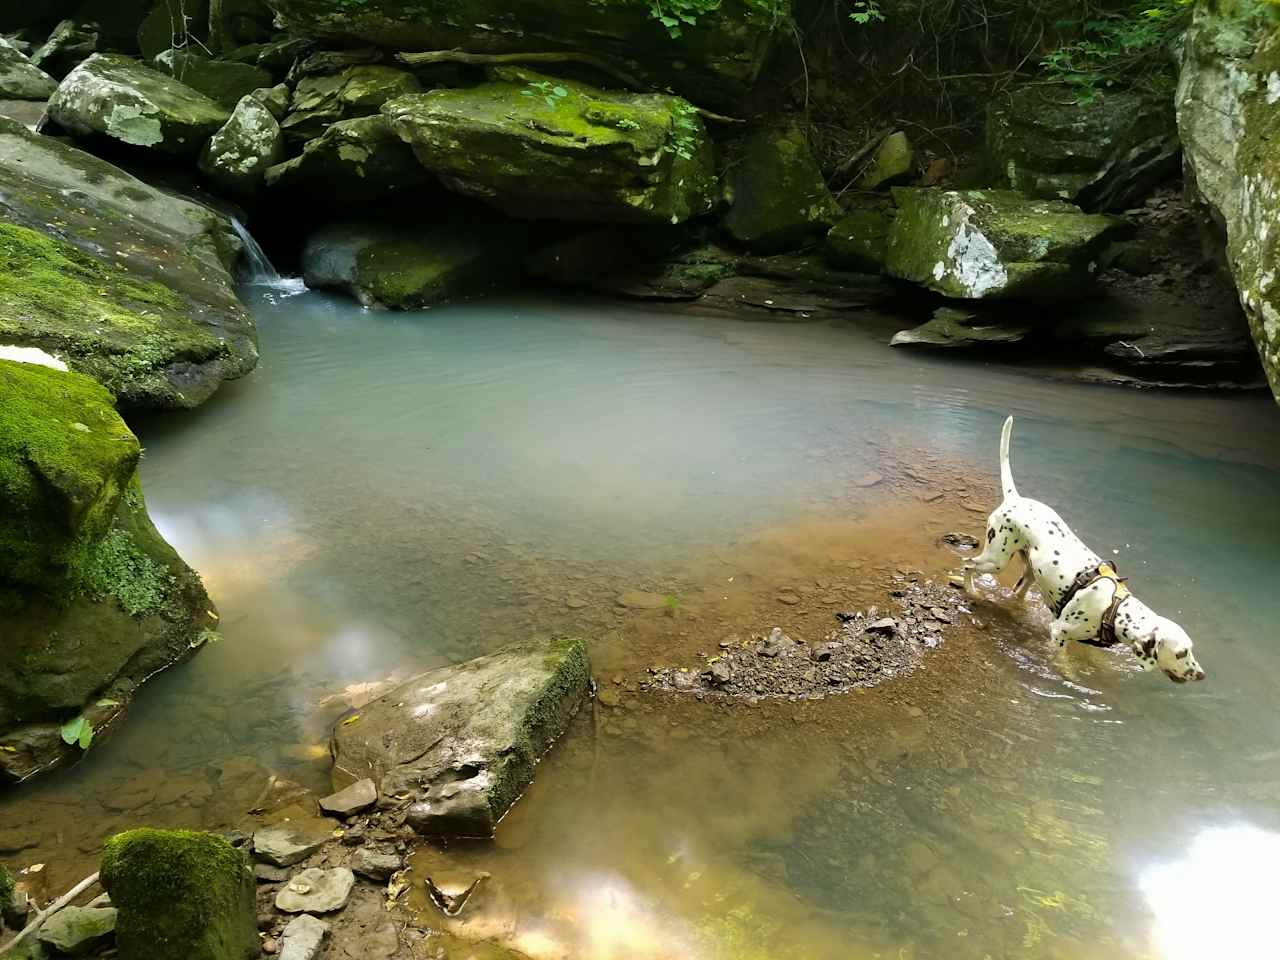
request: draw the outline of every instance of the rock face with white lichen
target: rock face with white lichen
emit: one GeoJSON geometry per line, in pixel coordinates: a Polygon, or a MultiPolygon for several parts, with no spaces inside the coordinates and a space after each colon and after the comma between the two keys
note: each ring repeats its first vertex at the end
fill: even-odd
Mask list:
{"type": "Polygon", "coordinates": [[[1193,24],[1184,39],[1177,107],[1187,180],[1226,235],[1227,260],[1273,393],[1280,399],[1280,219],[1280,23],[1261,5],[1243,0],[1220,0],[1197,5],[1193,24]]]}
{"type": "Polygon", "coordinates": [[[1122,222],[1109,216],[1084,214],[1076,207],[1061,201],[1032,200],[1014,192],[989,190],[949,191],[930,189],[900,188],[893,191],[898,210],[888,237],[886,269],[891,276],[919,283],[940,294],[958,299],[1043,299],[1081,296],[1099,267],[1100,254],[1122,222]]]}

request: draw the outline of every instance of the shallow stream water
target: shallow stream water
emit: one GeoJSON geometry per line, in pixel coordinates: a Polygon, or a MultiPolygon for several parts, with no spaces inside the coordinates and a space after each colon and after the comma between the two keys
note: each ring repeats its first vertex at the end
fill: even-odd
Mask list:
{"type": "Polygon", "coordinates": [[[575,633],[590,637],[595,674],[615,705],[582,711],[494,842],[422,854],[419,873],[488,870],[492,880],[441,942],[459,959],[503,946],[537,958],[1162,958],[1274,955],[1269,913],[1280,888],[1280,591],[1280,418],[1267,397],[1161,394],[1045,382],[996,367],[889,350],[877,325],[747,323],[574,298],[495,299],[412,314],[373,313],[324,294],[289,295],[247,290],[259,323],[263,363],[200,410],[134,422],[146,448],[142,479],[156,525],[203,576],[221,612],[223,641],[148,685],[122,731],[73,768],[0,799],[0,843],[11,866],[41,862],[51,895],[85,874],[103,837],[133,824],[214,828],[239,822],[269,772],[324,789],[328,725],[389,681],[533,634],[575,633]],[[731,703],[637,690],[648,666],[697,663],[721,643],[782,626],[793,636],[821,640],[839,610],[886,604],[895,576],[943,577],[958,559],[937,544],[945,531],[979,532],[995,497],[999,422],[1015,414],[1013,465],[1021,492],[1051,502],[1097,552],[1114,557],[1142,598],[1189,630],[1209,679],[1179,688],[1123,654],[1079,649],[1051,658],[1043,606],[1015,604],[999,586],[916,672],[880,687],[818,701],[731,703]],[[631,589],[671,598],[662,610],[623,609],[615,600],[631,589]]]}

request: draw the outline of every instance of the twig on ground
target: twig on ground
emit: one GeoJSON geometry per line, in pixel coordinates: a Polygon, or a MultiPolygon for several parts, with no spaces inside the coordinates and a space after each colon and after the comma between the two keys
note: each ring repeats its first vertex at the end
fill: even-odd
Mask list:
{"type": "Polygon", "coordinates": [[[34,932],[51,916],[66,906],[85,890],[99,881],[99,873],[95,872],[78,883],[69,891],[61,896],[43,911],[37,909],[36,918],[0,949],[0,957],[13,949],[34,932]]]}

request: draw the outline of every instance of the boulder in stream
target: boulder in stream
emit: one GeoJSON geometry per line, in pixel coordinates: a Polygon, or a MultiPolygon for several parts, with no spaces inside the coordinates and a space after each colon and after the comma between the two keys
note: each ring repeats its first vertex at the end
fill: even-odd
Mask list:
{"type": "Polygon", "coordinates": [[[137,687],[152,675],[190,656],[212,636],[218,619],[200,581],[156,531],[148,517],[135,471],[140,455],[139,443],[117,414],[105,389],[83,376],[35,364],[0,360],[0,633],[6,641],[0,647],[0,779],[23,780],[75,757],[120,719],[137,687]]]}
{"type": "Polygon", "coordinates": [[[585,640],[564,638],[515,643],[484,657],[420,674],[336,723],[332,745],[336,777],[346,781],[368,777],[379,783],[380,796],[410,799],[407,822],[420,834],[439,837],[490,837],[498,821],[531,783],[536,764],[565,729],[587,692],[590,671],[585,640]]]}
{"type": "Polygon", "coordinates": [[[278,123],[267,106],[254,95],[245,95],[236,106],[228,122],[210,139],[198,162],[200,170],[227,193],[246,198],[255,194],[264,182],[267,169],[283,160],[283,140],[278,123]]]}
{"type": "Polygon", "coordinates": [[[1227,259],[1258,352],[1274,395],[1280,400],[1280,242],[1280,105],[1280,28],[1264,5],[1239,3],[1197,4],[1192,25],[1183,40],[1177,111],[1188,182],[1225,235],[1227,259]]]}
{"type": "Polygon", "coordinates": [[[77,137],[103,136],[128,145],[180,156],[196,156],[207,139],[229,119],[230,110],[183,83],[131,58],[114,54],[95,54],[66,76],[49,102],[49,116],[60,126],[77,137]]]}
{"type": "Polygon", "coordinates": [[[119,834],[106,840],[101,861],[101,880],[118,912],[116,938],[119,960],[250,960],[261,955],[257,933],[255,883],[241,852],[223,838],[209,833],[143,828],[119,834]]]}
{"type": "Polygon", "coordinates": [[[898,211],[889,235],[886,265],[889,275],[915,282],[945,296],[966,299],[1067,299],[1083,296],[1098,268],[1103,250],[1124,224],[1115,217],[1082,213],[1078,208],[1061,201],[1032,200],[1010,191],[982,190],[959,191],[924,188],[895,188],[893,194],[898,211]]]}
{"type": "Polygon", "coordinates": [[[671,96],[610,91],[524,69],[505,67],[491,70],[489,82],[467,89],[439,89],[387,101],[382,110],[396,134],[411,146],[420,163],[454,192],[485,201],[512,217],[659,224],[676,224],[709,211],[714,203],[715,185],[711,142],[697,112],[687,101],[671,96]]]}
{"type": "Polygon", "coordinates": [[[0,214],[5,222],[0,224],[0,347],[38,348],[104,384],[122,402],[134,406],[190,408],[209,398],[221,382],[250,372],[258,357],[254,324],[236,297],[230,270],[239,254],[239,242],[227,220],[207,208],[152,188],[114,166],[55,139],[39,136],[14,121],[0,119],[0,214]]]}

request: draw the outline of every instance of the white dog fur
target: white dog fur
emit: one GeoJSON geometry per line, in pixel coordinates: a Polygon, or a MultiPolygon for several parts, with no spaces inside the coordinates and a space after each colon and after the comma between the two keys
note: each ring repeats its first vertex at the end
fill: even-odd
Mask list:
{"type": "Polygon", "coordinates": [[[1148,671],[1158,667],[1176,683],[1203,679],[1204,673],[1192,651],[1192,641],[1178,623],[1157,614],[1121,586],[1117,580],[1103,575],[1077,591],[1064,608],[1062,602],[1082,572],[1096,570],[1104,561],[1090,550],[1049,505],[1019,495],[1012,480],[1009,456],[1012,416],[1003,425],[1000,449],[1000,462],[1003,500],[988,520],[985,549],[963,565],[966,591],[976,596],[973,574],[999,574],[1017,553],[1023,557],[1028,569],[1016,595],[1023,596],[1033,578],[1045,602],[1058,613],[1050,628],[1051,636],[1061,651],[1069,640],[1094,643],[1103,631],[1103,619],[1118,591],[1122,594],[1114,612],[1114,637],[1120,642],[1127,643],[1148,671]]]}

